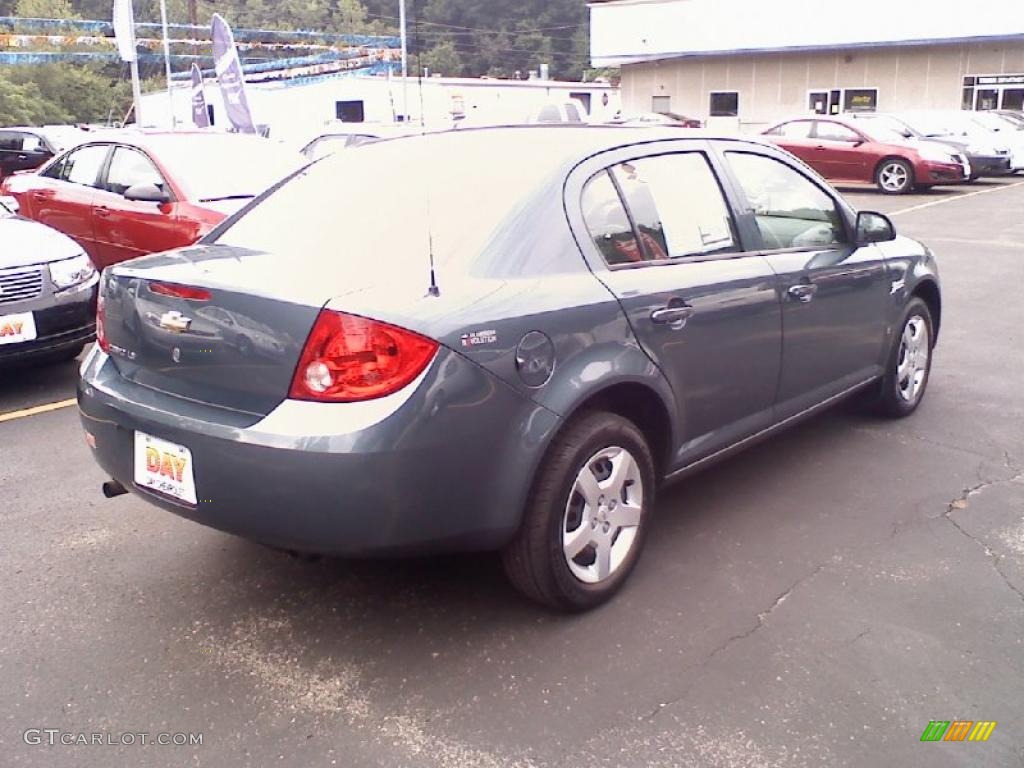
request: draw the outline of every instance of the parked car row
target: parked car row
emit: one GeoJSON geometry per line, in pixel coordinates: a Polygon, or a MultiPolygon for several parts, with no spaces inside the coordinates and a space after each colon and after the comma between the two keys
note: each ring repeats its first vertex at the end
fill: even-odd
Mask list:
{"type": "Polygon", "coordinates": [[[763,132],[765,137],[798,157],[829,180],[841,184],[874,184],[885,194],[903,194],[937,185],[970,182],[982,176],[1004,175],[1024,170],[1024,119],[1019,119],[1012,113],[960,112],[857,113],[841,116],[811,116],[782,121],[763,132]]]}

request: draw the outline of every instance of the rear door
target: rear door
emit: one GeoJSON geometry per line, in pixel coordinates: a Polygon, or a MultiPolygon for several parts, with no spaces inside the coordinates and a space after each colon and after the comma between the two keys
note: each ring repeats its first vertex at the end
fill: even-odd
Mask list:
{"type": "Polygon", "coordinates": [[[890,289],[886,263],[878,246],[856,247],[853,243],[851,217],[830,188],[819,183],[784,156],[765,148],[740,147],[724,142],[719,145],[733,177],[743,214],[740,224],[760,238],[764,256],[777,274],[783,326],[782,370],[779,383],[777,418],[781,420],[881,374],[890,289]]]}
{"type": "Polygon", "coordinates": [[[666,376],[675,394],[684,442],[675,458],[677,466],[695,461],[765,427],[769,422],[779,374],[781,347],[781,319],[774,274],[764,257],[746,251],[737,233],[706,142],[659,142],[656,151],[649,145],[610,152],[587,161],[569,179],[566,195],[571,217],[576,210],[581,227],[577,237],[594,272],[620,302],[641,345],[666,376]]]}
{"type": "Polygon", "coordinates": [[[868,151],[864,148],[867,143],[867,139],[849,127],[833,121],[820,120],[815,123],[814,136],[814,145],[820,167],[812,166],[828,179],[846,181],[867,182],[872,181],[873,166],[868,151]]]}
{"type": "Polygon", "coordinates": [[[38,177],[35,184],[26,194],[31,217],[68,235],[77,241],[95,262],[97,257],[93,210],[103,170],[110,148],[109,144],[90,144],[72,150],[38,177]]]}
{"type": "Polygon", "coordinates": [[[103,267],[147,254],[191,244],[191,237],[183,235],[181,224],[175,213],[173,203],[162,204],[124,199],[124,194],[128,188],[137,185],[154,185],[166,191],[171,189],[166,180],[147,155],[138,149],[119,145],[114,148],[94,208],[95,229],[99,266],[103,267]]]}

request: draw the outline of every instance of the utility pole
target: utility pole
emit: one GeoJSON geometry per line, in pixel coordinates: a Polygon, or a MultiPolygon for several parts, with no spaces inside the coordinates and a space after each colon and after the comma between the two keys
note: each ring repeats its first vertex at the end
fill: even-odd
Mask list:
{"type": "Polygon", "coordinates": [[[406,17],[406,4],[405,0],[400,0],[400,26],[401,48],[401,64],[403,83],[403,95],[402,100],[403,122],[408,121],[408,86],[407,82],[408,74],[408,59],[407,40],[406,17]]]}
{"type": "Polygon", "coordinates": [[[172,128],[176,127],[176,122],[171,80],[171,68],[169,46],[166,0],[160,0],[160,6],[163,37],[163,43],[169,112],[171,124],[172,128]]]}

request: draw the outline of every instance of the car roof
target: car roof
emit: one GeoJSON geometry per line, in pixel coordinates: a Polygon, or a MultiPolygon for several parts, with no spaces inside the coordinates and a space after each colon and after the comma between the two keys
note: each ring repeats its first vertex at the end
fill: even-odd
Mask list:
{"type": "Polygon", "coordinates": [[[646,127],[594,124],[566,123],[480,126],[463,127],[452,130],[409,135],[377,142],[371,146],[379,146],[394,142],[421,141],[447,142],[449,137],[456,136],[463,146],[478,145],[499,147],[502,153],[543,155],[550,161],[561,155],[567,160],[580,158],[619,147],[662,141],[699,140],[715,140],[732,141],[773,146],[757,136],[738,136],[707,129],[690,129],[683,133],[678,128],[657,126],[646,127]]]}

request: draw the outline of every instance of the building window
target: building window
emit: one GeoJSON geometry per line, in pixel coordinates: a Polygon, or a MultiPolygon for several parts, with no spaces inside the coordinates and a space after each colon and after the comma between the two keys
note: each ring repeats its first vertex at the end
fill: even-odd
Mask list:
{"type": "Polygon", "coordinates": [[[365,118],[364,109],[364,102],[361,100],[353,101],[336,101],[336,117],[339,121],[346,122],[364,122],[365,118]]]}
{"type": "Polygon", "coordinates": [[[874,88],[864,88],[860,89],[845,89],[843,100],[843,112],[873,112],[877,110],[878,94],[878,90],[874,88]]]}
{"type": "Polygon", "coordinates": [[[652,96],[652,112],[662,114],[671,112],[671,96],[652,96]]]}
{"type": "Polygon", "coordinates": [[[583,106],[587,113],[590,114],[592,107],[591,98],[591,94],[587,92],[570,92],[569,97],[574,100],[579,101],[583,106]]]}
{"type": "Polygon", "coordinates": [[[710,92],[710,107],[709,114],[713,117],[734,117],[738,116],[738,92],[710,92]]]}

